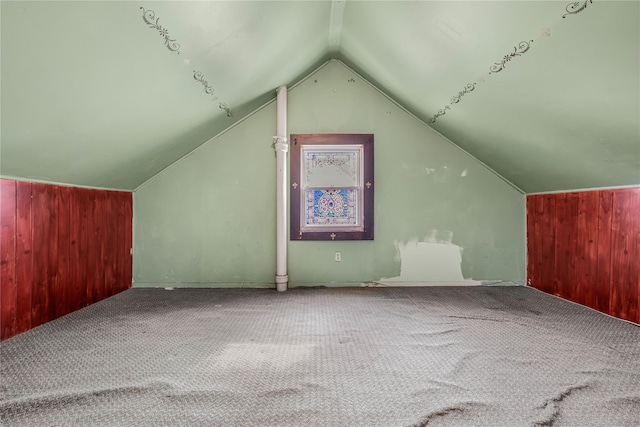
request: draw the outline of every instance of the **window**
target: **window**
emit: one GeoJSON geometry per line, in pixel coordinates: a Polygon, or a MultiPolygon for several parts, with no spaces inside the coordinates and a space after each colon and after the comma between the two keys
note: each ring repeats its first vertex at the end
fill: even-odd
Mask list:
{"type": "Polygon", "coordinates": [[[291,240],[373,240],[373,196],[374,192],[373,167],[373,134],[293,134],[291,138],[291,166],[290,170],[291,212],[291,240]]]}

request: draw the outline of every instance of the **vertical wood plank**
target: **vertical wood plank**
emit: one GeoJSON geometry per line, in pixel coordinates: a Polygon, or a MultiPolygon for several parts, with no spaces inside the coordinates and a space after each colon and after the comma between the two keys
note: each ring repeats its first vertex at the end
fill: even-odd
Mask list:
{"type": "Polygon", "coordinates": [[[105,224],[105,231],[104,242],[105,246],[104,261],[104,265],[105,297],[109,297],[117,293],[116,284],[117,256],[117,235],[118,209],[117,205],[118,199],[118,193],[113,191],[106,191],[105,212],[104,218],[105,224]]]}
{"type": "Polygon", "coordinates": [[[86,306],[98,301],[97,289],[98,285],[96,272],[100,255],[99,246],[97,243],[97,228],[95,220],[95,216],[97,201],[97,191],[89,191],[87,195],[86,206],[86,222],[87,228],[86,232],[87,236],[86,241],[86,277],[85,284],[86,306]]]}
{"type": "Polygon", "coordinates": [[[80,252],[84,257],[81,267],[81,273],[82,281],[80,291],[81,299],[80,303],[82,307],[90,305],[93,292],[89,290],[92,286],[92,277],[90,273],[91,266],[95,264],[95,260],[91,255],[91,250],[90,248],[94,233],[93,220],[93,208],[95,201],[95,196],[92,190],[86,190],[82,189],[82,203],[81,207],[82,211],[82,219],[80,235],[80,252]]]}
{"type": "Polygon", "coordinates": [[[566,194],[558,194],[555,196],[556,202],[556,231],[555,254],[555,270],[554,295],[558,296],[565,297],[564,293],[565,283],[567,279],[566,262],[566,242],[568,238],[567,233],[567,205],[566,194]]]}
{"type": "Polygon", "coordinates": [[[125,208],[125,254],[126,260],[124,273],[125,275],[125,289],[131,288],[133,275],[133,257],[132,250],[133,228],[133,197],[132,193],[127,193],[126,197],[125,208]]]}
{"type": "Polygon", "coordinates": [[[42,184],[32,183],[32,225],[33,271],[32,302],[31,311],[31,326],[35,327],[43,323],[48,313],[47,304],[48,254],[48,245],[45,241],[49,231],[49,216],[46,193],[46,186],[42,184]],[[47,313],[43,313],[46,309],[47,313]]]}
{"type": "Polygon", "coordinates": [[[8,338],[16,334],[17,312],[16,257],[16,182],[8,180],[0,180],[0,303],[0,340],[8,338]]]}
{"type": "Polygon", "coordinates": [[[93,202],[92,191],[87,189],[76,189],[76,215],[78,219],[77,232],[76,230],[77,240],[77,253],[79,265],[76,274],[76,284],[75,288],[76,296],[76,309],[83,308],[89,304],[87,295],[88,289],[88,274],[89,256],[88,252],[89,238],[89,217],[93,207],[93,202]]]}
{"type": "Polygon", "coordinates": [[[33,195],[34,231],[32,236],[34,249],[34,269],[35,277],[32,300],[32,328],[54,319],[57,305],[56,299],[58,295],[57,276],[58,246],[57,220],[58,200],[58,186],[33,183],[33,195]]]}
{"type": "Polygon", "coordinates": [[[120,292],[126,289],[125,282],[125,267],[126,263],[125,250],[126,243],[125,228],[125,214],[126,192],[117,192],[117,223],[116,225],[117,245],[115,278],[116,286],[116,292],[120,292]]]}
{"type": "Polygon", "coordinates": [[[556,232],[557,241],[556,246],[556,259],[555,263],[558,282],[556,294],[564,298],[572,300],[575,296],[576,250],[577,219],[579,196],[576,192],[575,193],[561,194],[556,196],[556,209],[557,213],[556,232]]]}
{"type": "Polygon", "coordinates": [[[637,303],[635,308],[637,315],[635,321],[636,323],[640,324],[640,245],[640,188],[631,190],[633,197],[633,206],[631,210],[633,219],[633,231],[635,235],[635,242],[633,248],[633,252],[631,255],[631,271],[630,275],[632,280],[635,280],[635,285],[637,299],[636,300],[637,303]]]}
{"type": "Polygon", "coordinates": [[[61,317],[71,312],[70,299],[74,296],[71,287],[70,258],[70,248],[71,232],[70,227],[71,195],[72,189],[61,185],[58,189],[58,203],[57,216],[58,221],[57,225],[58,233],[58,252],[56,274],[56,280],[54,292],[56,305],[55,310],[55,318],[61,317]]]}
{"type": "Polygon", "coordinates": [[[599,192],[595,191],[578,193],[579,201],[577,224],[576,247],[576,289],[574,301],[588,306],[593,308],[597,308],[596,298],[597,264],[597,245],[599,192]]]}
{"type": "Polygon", "coordinates": [[[638,304],[636,312],[638,313],[635,322],[640,325],[640,262],[637,262],[640,258],[640,188],[636,188],[633,192],[634,207],[633,209],[635,221],[634,229],[636,237],[634,248],[634,253],[630,259],[637,261],[631,264],[633,269],[635,270],[635,274],[632,273],[632,277],[635,277],[636,283],[636,292],[638,304]]]}
{"type": "Polygon", "coordinates": [[[16,319],[16,333],[20,333],[31,329],[31,316],[32,300],[33,278],[33,262],[32,229],[33,218],[32,211],[32,185],[28,182],[16,182],[16,278],[17,296],[16,319]]]}
{"type": "Polygon", "coordinates": [[[612,257],[610,315],[633,321],[638,318],[638,300],[637,285],[635,281],[635,267],[632,267],[632,263],[637,263],[637,259],[632,261],[632,254],[636,252],[633,247],[635,243],[635,234],[633,229],[635,221],[633,216],[638,214],[632,211],[635,205],[632,192],[623,190],[613,190],[612,239],[611,251],[612,257]]]}
{"type": "Polygon", "coordinates": [[[543,254],[542,256],[541,285],[540,290],[549,293],[554,293],[555,273],[555,258],[556,226],[556,199],[555,195],[546,195],[544,202],[544,216],[542,222],[542,243],[541,250],[543,254]]]}
{"type": "Polygon", "coordinates": [[[536,205],[536,196],[526,196],[526,216],[527,230],[526,234],[527,238],[527,277],[526,281],[527,285],[539,289],[539,285],[538,280],[535,276],[535,267],[534,263],[537,255],[535,252],[536,247],[535,242],[535,227],[536,205]]]}
{"type": "Polygon", "coordinates": [[[49,206],[48,209],[50,213],[48,220],[50,230],[47,241],[48,245],[47,274],[47,313],[43,323],[48,322],[55,319],[58,305],[58,299],[61,295],[58,279],[57,269],[58,265],[58,212],[59,186],[47,185],[47,190],[46,192],[49,206]]]}
{"type": "Polygon", "coordinates": [[[612,219],[613,195],[611,191],[599,191],[598,219],[598,236],[596,276],[595,303],[596,309],[605,313],[609,313],[611,280],[611,233],[612,219]]]}
{"type": "Polygon", "coordinates": [[[577,248],[578,222],[579,193],[568,193],[566,199],[567,207],[565,213],[568,215],[566,224],[568,228],[568,234],[566,260],[568,260],[568,264],[567,269],[568,275],[566,283],[569,287],[565,287],[563,291],[567,294],[567,299],[575,300],[577,291],[575,281],[577,270],[577,248]]]}
{"type": "Polygon", "coordinates": [[[543,253],[542,249],[543,237],[543,224],[545,195],[536,195],[535,198],[534,230],[534,257],[533,261],[534,275],[536,279],[536,289],[543,289],[545,285],[542,280],[543,262],[543,253]]]}
{"type": "Polygon", "coordinates": [[[90,243],[96,247],[96,259],[95,270],[89,273],[94,275],[94,282],[96,298],[94,302],[100,301],[106,297],[105,267],[106,251],[106,236],[108,221],[107,195],[105,190],[96,190],[96,200],[94,213],[95,233],[95,240],[90,243]]]}

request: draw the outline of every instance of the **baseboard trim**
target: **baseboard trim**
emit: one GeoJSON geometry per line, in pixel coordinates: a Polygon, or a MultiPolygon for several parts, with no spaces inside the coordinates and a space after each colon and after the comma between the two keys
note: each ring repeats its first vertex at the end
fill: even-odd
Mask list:
{"type": "MultiPolygon", "coordinates": [[[[463,286],[467,287],[472,286],[523,286],[523,283],[519,282],[495,280],[487,281],[418,281],[414,282],[408,281],[386,281],[359,282],[288,282],[288,288],[301,288],[324,287],[332,288],[347,287],[424,287],[463,286]]],[[[275,289],[276,287],[275,283],[259,282],[182,282],[178,283],[162,282],[134,282],[132,288],[216,288],[275,289]]]]}
{"type": "Polygon", "coordinates": [[[275,283],[249,282],[188,282],[174,283],[152,282],[134,282],[132,288],[261,288],[270,288],[275,289],[275,283]]]}

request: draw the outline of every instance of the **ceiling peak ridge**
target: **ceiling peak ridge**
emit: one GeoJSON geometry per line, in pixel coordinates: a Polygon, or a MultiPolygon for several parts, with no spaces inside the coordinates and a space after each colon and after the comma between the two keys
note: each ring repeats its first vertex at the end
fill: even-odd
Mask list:
{"type": "Polygon", "coordinates": [[[330,20],[328,36],[328,46],[330,51],[338,51],[340,48],[342,28],[343,26],[344,11],[347,0],[333,0],[331,5],[330,20]]]}

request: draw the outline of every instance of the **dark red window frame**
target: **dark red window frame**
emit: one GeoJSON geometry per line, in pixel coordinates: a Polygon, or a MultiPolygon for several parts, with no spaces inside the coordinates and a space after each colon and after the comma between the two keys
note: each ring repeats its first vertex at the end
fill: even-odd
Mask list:
{"type": "Polygon", "coordinates": [[[374,165],[373,134],[292,134],[290,141],[290,240],[374,240],[374,165]],[[362,188],[363,194],[363,231],[341,231],[327,226],[325,231],[307,231],[301,232],[301,226],[303,219],[301,208],[301,171],[300,158],[302,145],[356,145],[363,145],[363,171],[364,179],[362,188]]]}

